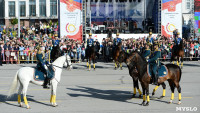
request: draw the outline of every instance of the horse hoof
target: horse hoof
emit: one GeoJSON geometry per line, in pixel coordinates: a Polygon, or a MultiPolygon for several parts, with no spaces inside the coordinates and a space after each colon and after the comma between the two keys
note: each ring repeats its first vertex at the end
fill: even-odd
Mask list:
{"type": "Polygon", "coordinates": [[[59,105],[53,105],[53,107],[57,107],[59,105]]]}
{"type": "Polygon", "coordinates": [[[172,104],[172,100],[170,100],[169,104],[172,104]]]}
{"type": "Polygon", "coordinates": [[[148,102],[143,106],[149,106],[149,102],[148,102]]]}
{"type": "Polygon", "coordinates": [[[143,106],[145,106],[145,102],[144,101],[140,104],[143,106]]]}
{"type": "Polygon", "coordinates": [[[157,99],[161,99],[165,97],[166,96],[161,96],[157,99]]]}
{"type": "Polygon", "coordinates": [[[156,94],[153,92],[152,95],[153,96],[156,94]]]}
{"type": "Polygon", "coordinates": [[[135,98],[135,94],[133,94],[131,98],[135,98]]]}
{"type": "Polygon", "coordinates": [[[179,101],[178,104],[179,106],[181,103],[181,101],[179,101]]]}
{"type": "Polygon", "coordinates": [[[21,105],[20,103],[19,107],[23,107],[22,103],[21,105]]]}
{"type": "Polygon", "coordinates": [[[31,109],[29,105],[27,108],[27,109],[31,109]]]}

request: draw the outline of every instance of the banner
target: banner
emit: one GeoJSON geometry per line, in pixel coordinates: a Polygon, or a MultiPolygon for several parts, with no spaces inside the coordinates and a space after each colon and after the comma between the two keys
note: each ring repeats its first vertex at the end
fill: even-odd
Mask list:
{"type": "Polygon", "coordinates": [[[69,39],[80,40],[81,42],[82,38],[82,0],[60,0],[60,16],[59,14],[60,18],[60,36],[62,37],[67,36],[69,39]]]}
{"type": "Polygon", "coordinates": [[[161,15],[162,35],[166,36],[167,37],[171,37],[173,35],[173,31],[177,28],[180,33],[180,37],[182,37],[182,10],[181,12],[182,8],[182,0],[162,0],[162,10],[161,15]]]}
{"type": "Polygon", "coordinates": [[[196,0],[194,1],[195,9],[194,13],[195,11],[194,15],[195,23],[194,30],[195,28],[195,33],[200,33],[200,0],[196,0]]]}

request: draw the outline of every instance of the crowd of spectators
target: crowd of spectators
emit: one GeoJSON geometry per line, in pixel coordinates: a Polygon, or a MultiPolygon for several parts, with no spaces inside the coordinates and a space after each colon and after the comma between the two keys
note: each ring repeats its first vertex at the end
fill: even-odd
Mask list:
{"type": "MultiPolygon", "coordinates": [[[[65,37],[58,38],[58,28],[57,23],[51,23],[51,25],[47,24],[40,23],[39,25],[28,27],[21,27],[21,33],[20,37],[17,37],[17,29],[16,29],[12,27],[8,28],[4,27],[0,27],[0,50],[1,56],[0,56],[3,62],[8,64],[11,63],[11,64],[16,63],[34,63],[36,60],[36,55],[37,51],[35,48],[36,43],[38,43],[43,47],[43,51],[45,55],[46,60],[49,60],[49,55],[53,45],[54,44],[52,43],[57,41],[59,45],[61,50],[67,50],[67,52],[75,62],[83,61],[85,56],[85,50],[86,44],[84,41],[80,41],[69,39],[65,37]]],[[[113,39],[111,38],[105,38],[101,41],[101,45],[97,38],[94,43],[95,49],[96,47],[96,52],[98,59],[102,59],[106,62],[110,62],[112,61],[113,45],[113,39]]],[[[194,37],[196,38],[191,38],[187,40],[183,38],[185,54],[185,57],[188,57],[190,61],[194,57],[196,58],[200,56],[200,37],[194,37]]],[[[144,45],[147,43],[146,40],[147,37],[142,37],[138,39],[131,38],[127,39],[123,39],[123,37],[119,37],[122,38],[122,44],[123,50],[129,52],[133,50],[138,50],[136,51],[142,52],[144,49],[144,45]]],[[[162,55],[161,55],[163,59],[170,59],[171,55],[171,51],[173,46],[173,38],[169,37],[170,38],[162,37],[152,37],[151,41],[152,40],[156,40],[159,42],[162,55]]]]}

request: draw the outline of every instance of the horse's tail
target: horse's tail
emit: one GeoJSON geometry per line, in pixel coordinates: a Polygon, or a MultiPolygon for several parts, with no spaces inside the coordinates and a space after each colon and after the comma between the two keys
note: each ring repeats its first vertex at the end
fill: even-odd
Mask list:
{"type": "Polygon", "coordinates": [[[180,67],[179,68],[180,73],[179,82],[180,82],[182,74],[182,71],[180,67]]]}
{"type": "Polygon", "coordinates": [[[18,82],[18,71],[17,71],[12,83],[9,90],[7,98],[11,97],[15,92],[17,88],[18,82]]]}

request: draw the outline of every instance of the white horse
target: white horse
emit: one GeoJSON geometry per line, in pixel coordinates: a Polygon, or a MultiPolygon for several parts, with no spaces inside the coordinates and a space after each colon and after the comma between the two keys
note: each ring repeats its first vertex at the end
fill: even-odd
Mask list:
{"type": "MultiPolygon", "coordinates": [[[[23,95],[24,102],[28,110],[31,107],[28,104],[26,96],[27,92],[28,86],[30,82],[37,85],[43,85],[44,81],[37,81],[34,79],[34,75],[33,75],[35,71],[35,68],[29,67],[23,67],[18,70],[15,76],[12,84],[9,91],[8,97],[10,97],[15,93],[19,80],[19,86],[20,84],[18,91],[18,103],[20,106],[21,107],[23,106],[21,100],[21,92],[23,95]]],[[[62,70],[63,66],[72,69],[71,58],[70,59],[69,55],[65,55],[67,56],[62,56],[56,59],[52,64],[55,70],[55,76],[51,81],[51,95],[50,102],[54,107],[57,106],[56,101],[56,91],[58,82],[60,82],[62,70]]]]}

